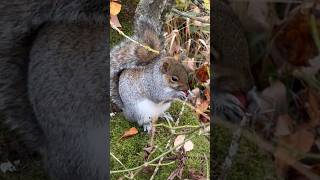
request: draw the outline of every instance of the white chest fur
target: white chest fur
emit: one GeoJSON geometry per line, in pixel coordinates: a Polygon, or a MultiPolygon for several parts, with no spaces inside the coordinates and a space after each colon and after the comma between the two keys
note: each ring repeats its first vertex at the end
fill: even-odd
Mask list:
{"type": "Polygon", "coordinates": [[[154,117],[158,118],[157,117],[163,113],[170,107],[171,103],[172,102],[164,103],[159,103],[157,104],[152,101],[148,99],[143,99],[142,101],[137,104],[138,111],[140,112],[140,113],[152,118],[154,117]]]}

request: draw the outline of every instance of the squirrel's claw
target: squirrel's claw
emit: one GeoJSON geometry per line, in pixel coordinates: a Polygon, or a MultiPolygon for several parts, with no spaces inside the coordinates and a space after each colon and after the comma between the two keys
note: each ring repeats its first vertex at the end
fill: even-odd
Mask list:
{"type": "Polygon", "coordinates": [[[217,115],[234,122],[239,122],[245,114],[241,103],[234,95],[227,93],[220,93],[216,96],[215,103],[215,111],[217,114],[217,115]]]}
{"type": "Polygon", "coordinates": [[[182,91],[178,91],[176,97],[177,98],[182,99],[180,100],[185,100],[187,97],[186,93],[182,91]]]}
{"type": "Polygon", "coordinates": [[[150,122],[148,123],[143,124],[143,128],[145,132],[151,133],[152,127],[152,123],[150,122]]]}
{"type": "Polygon", "coordinates": [[[160,117],[161,118],[163,118],[170,121],[174,122],[174,120],[170,113],[169,112],[165,112],[161,114],[160,117]]]}

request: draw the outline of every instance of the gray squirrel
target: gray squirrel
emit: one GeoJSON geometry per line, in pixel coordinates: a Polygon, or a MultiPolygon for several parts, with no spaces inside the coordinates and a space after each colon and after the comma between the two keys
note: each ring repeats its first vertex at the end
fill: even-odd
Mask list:
{"type": "Polygon", "coordinates": [[[135,34],[132,38],[139,42],[161,52],[160,54],[155,53],[127,39],[122,42],[117,46],[112,49],[110,55],[111,59],[110,84],[110,92],[112,100],[124,113],[127,119],[136,122],[141,126],[143,126],[144,130],[150,132],[152,120],[162,116],[166,117],[165,111],[169,108],[172,101],[176,98],[185,99],[189,90],[188,79],[188,71],[182,63],[170,57],[166,56],[162,50],[162,45],[160,36],[161,30],[158,24],[142,15],[135,20],[135,34]]]}
{"type": "Polygon", "coordinates": [[[107,129],[108,121],[107,104],[108,99],[106,91],[107,87],[108,67],[106,60],[109,56],[108,48],[105,44],[108,36],[106,28],[108,21],[106,17],[107,9],[105,0],[13,0],[0,2],[0,106],[1,124],[5,124],[12,132],[20,137],[21,143],[31,151],[40,152],[49,179],[56,180],[101,180],[108,179],[109,174],[108,167],[108,134],[107,129]]]}
{"type": "Polygon", "coordinates": [[[173,58],[168,57],[164,57],[155,60],[150,64],[139,68],[127,69],[122,72],[119,79],[119,92],[123,105],[124,114],[128,119],[136,122],[141,126],[143,126],[144,130],[150,132],[152,128],[152,121],[158,119],[158,117],[166,117],[165,111],[170,107],[171,103],[175,98],[184,99],[186,98],[189,90],[188,79],[188,72],[184,66],[173,58]]]}

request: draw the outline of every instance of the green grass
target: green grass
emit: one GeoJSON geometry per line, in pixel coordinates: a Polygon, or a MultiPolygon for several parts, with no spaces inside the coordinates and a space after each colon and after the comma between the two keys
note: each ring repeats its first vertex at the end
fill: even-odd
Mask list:
{"type": "MultiPolygon", "coordinates": [[[[144,163],[144,153],[143,148],[146,147],[150,139],[149,135],[143,131],[143,129],[136,124],[126,120],[121,113],[115,116],[111,119],[110,126],[112,130],[110,133],[111,139],[111,146],[110,151],[128,168],[136,167],[144,163]],[[127,130],[132,127],[136,127],[140,132],[136,135],[127,139],[120,139],[125,130],[127,130]]],[[[204,154],[210,159],[209,150],[210,144],[208,139],[207,139],[202,135],[197,135],[192,141],[194,144],[194,149],[187,153],[187,158],[185,170],[183,174],[184,178],[190,178],[188,174],[188,170],[193,169],[203,172],[206,172],[206,166],[204,154]]],[[[154,141],[155,145],[159,147],[151,157],[150,160],[158,156],[165,151],[165,147],[169,139],[171,139],[171,147],[176,136],[170,136],[170,133],[168,129],[163,127],[157,127],[154,141]]],[[[191,111],[190,109],[186,107],[184,113],[180,117],[179,125],[199,125],[199,121],[191,111]]],[[[170,174],[177,168],[177,161],[173,164],[161,167],[155,179],[161,180],[163,179],[167,179],[170,174]]],[[[182,107],[182,103],[173,103],[169,111],[173,118],[176,120],[182,107]]],[[[153,168],[148,168],[138,174],[137,179],[149,179],[153,172],[153,168]]],[[[124,169],[114,158],[110,157],[111,159],[110,164],[111,170],[119,170],[124,169]]],[[[111,179],[117,179],[122,176],[126,175],[126,173],[121,173],[117,174],[112,174],[111,179]]],[[[166,121],[160,120],[157,122],[160,123],[167,124],[166,121]]],[[[177,152],[173,152],[168,156],[175,156],[177,152]]]]}
{"type": "MultiPolygon", "coordinates": [[[[261,150],[254,144],[243,138],[242,138],[240,142],[240,148],[233,161],[232,167],[228,173],[227,180],[241,180],[245,179],[247,180],[276,179],[275,171],[271,156],[265,152],[261,150]]],[[[232,132],[227,129],[219,127],[214,127],[212,133],[213,131],[213,141],[215,145],[215,154],[217,154],[217,158],[216,161],[218,162],[217,169],[215,170],[218,175],[221,171],[221,166],[228,152],[232,137],[232,132]]]]}

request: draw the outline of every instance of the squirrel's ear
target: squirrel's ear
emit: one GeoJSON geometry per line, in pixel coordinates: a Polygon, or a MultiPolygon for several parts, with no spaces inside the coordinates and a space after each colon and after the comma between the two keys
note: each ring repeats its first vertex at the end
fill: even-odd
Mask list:
{"type": "Polygon", "coordinates": [[[165,74],[166,73],[168,72],[169,64],[169,63],[165,61],[165,63],[164,61],[161,67],[161,72],[165,74]]]}

